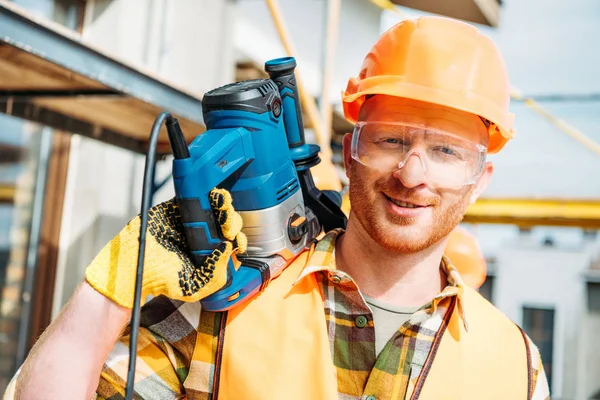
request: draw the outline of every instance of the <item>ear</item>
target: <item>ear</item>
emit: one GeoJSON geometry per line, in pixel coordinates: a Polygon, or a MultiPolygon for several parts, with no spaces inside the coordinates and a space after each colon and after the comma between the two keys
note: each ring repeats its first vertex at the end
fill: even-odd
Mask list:
{"type": "Polygon", "coordinates": [[[344,166],[345,172],[347,177],[350,178],[350,172],[351,168],[350,167],[353,161],[351,154],[352,133],[347,133],[344,135],[343,142],[343,152],[344,166]]]}
{"type": "Polygon", "coordinates": [[[494,167],[491,162],[486,162],[483,169],[482,173],[477,182],[471,195],[470,204],[473,204],[479,197],[487,187],[491,179],[493,173],[494,167]]]}

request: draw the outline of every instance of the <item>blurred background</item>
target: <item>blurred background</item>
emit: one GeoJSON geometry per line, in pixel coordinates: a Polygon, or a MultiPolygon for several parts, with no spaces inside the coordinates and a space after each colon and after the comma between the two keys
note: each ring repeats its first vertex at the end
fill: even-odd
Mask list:
{"type": "MultiPolygon", "coordinates": [[[[144,160],[150,126],[163,108],[177,115],[189,140],[202,131],[201,100],[204,92],[232,81],[264,77],[263,66],[268,59],[291,55],[297,57],[308,141],[321,144],[325,161],[317,168],[315,181],[323,188],[346,188],[341,162],[341,137],[353,128],[342,116],[340,95],[349,77],[357,75],[364,56],[382,32],[404,18],[432,13],[457,18],[476,25],[495,40],[505,56],[513,86],[512,110],[516,115],[517,135],[500,154],[489,157],[497,166],[491,184],[479,201],[470,207],[452,251],[463,254],[475,287],[529,334],[540,349],[554,399],[600,399],[600,240],[597,233],[600,223],[600,127],[600,2],[594,0],[203,0],[0,0],[0,392],[14,373],[41,332],[55,318],[82,279],[85,268],[99,250],[139,211],[144,160]]],[[[164,134],[158,148],[163,155],[158,163],[154,203],[173,196],[167,140],[164,134]]]]}

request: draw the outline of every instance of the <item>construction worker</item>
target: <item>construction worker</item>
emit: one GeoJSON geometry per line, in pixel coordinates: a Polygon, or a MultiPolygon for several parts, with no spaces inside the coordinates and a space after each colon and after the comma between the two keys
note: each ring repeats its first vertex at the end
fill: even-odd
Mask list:
{"type": "MultiPolygon", "coordinates": [[[[451,260],[442,255],[450,233],[458,225],[468,205],[476,200],[489,183],[493,170],[485,155],[498,152],[513,135],[513,115],[509,113],[509,84],[503,57],[491,40],[466,23],[439,17],[425,17],[401,22],[383,34],[366,57],[358,76],[350,79],[343,97],[345,117],[357,126],[344,139],[344,157],[352,207],[346,231],[334,230],[298,257],[252,301],[224,313],[201,311],[199,300],[223,286],[227,259],[246,248],[239,217],[232,208],[227,192],[213,191],[211,203],[227,239],[213,256],[214,272],[207,274],[194,294],[182,294],[181,284],[195,284],[180,273],[191,265],[180,230],[177,210],[172,201],[161,204],[151,210],[143,294],[154,296],[142,309],[135,382],[136,398],[145,399],[479,399],[545,399],[550,395],[538,350],[521,329],[464,283],[451,260]]],[[[129,329],[136,265],[139,218],[135,218],[102,250],[86,271],[86,278],[64,310],[36,344],[17,379],[17,397],[28,399],[58,398],[87,399],[95,393],[102,399],[123,399],[127,375],[129,329]]]]}

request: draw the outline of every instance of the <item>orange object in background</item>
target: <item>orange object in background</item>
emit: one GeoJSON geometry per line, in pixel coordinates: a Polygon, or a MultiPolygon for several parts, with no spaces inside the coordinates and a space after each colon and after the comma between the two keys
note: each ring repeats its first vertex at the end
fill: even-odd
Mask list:
{"type": "Polygon", "coordinates": [[[450,259],[462,278],[464,283],[477,290],[485,281],[487,274],[486,262],[478,243],[476,237],[461,226],[457,226],[451,233],[444,253],[450,259]]]}
{"type": "Polygon", "coordinates": [[[513,135],[514,114],[509,111],[510,87],[505,62],[497,46],[487,37],[470,24],[447,18],[430,16],[401,22],[383,34],[365,58],[358,77],[349,79],[346,91],[342,95],[345,118],[353,123],[357,121],[360,109],[368,94],[378,94],[402,97],[445,106],[475,114],[486,120],[490,136],[488,153],[497,153],[513,135]]]}

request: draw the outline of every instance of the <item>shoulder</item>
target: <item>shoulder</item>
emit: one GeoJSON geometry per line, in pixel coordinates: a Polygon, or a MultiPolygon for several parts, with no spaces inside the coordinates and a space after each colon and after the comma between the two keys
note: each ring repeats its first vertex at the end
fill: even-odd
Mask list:
{"type": "Polygon", "coordinates": [[[469,317],[469,324],[480,322],[486,324],[489,322],[493,322],[498,325],[505,327],[509,326],[517,330],[519,329],[512,320],[474,289],[467,285],[464,285],[464,298],[466,313],[471,316],[469,317]]]}
{"type": "Polygon", "coordinates": [[[524,351],[529,350],[525,345],[525,335],[518,325],[475,290],[470,287],[465,285],[463,299],[463,311],[468,324],[468,330],[477,336],[485,339],[485,341],[501,348],[505,348],[508,346],[512,348],[522,348],[524,351]]]}
{"type": "MultiPolygon", "coordinates": [[[[469,287],[465,286],[465,297],[469,326],[474,326],[475,329],[487,331],[490,338],[496,337],[500,340],[505,340],[510,333],[514,340],[524,344],[528,357],[528,363],[532,372],[533,400],[544,400],[549,399],[549,389],[540,354],[538,348],[528,335],[518,325],[475,290],[469,287]]],[[[505,351],[506,347],[500,346],[505,351]]]]}

